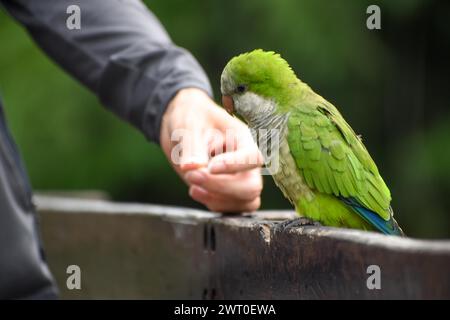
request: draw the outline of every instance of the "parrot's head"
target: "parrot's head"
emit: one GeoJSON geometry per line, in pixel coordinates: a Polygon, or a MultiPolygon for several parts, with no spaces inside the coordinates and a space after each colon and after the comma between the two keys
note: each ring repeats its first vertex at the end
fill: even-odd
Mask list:
{"type": "Polygon", "coordinates": [[[236,115],[249,124],[262,117],[267,117],[275,112],[283,112],[283,106],[288,105],[288,100],[292,98],[292,92],[299,92],[299,90],[292,90],[294,86],[298,86],[302,83],[297,77],[286,61],[278,54],[257,49],[257,50],[242,54],[231,59],[225,67],[221,76],[221,83],[222,103],[224,108],[231,114],[236,115]]]}

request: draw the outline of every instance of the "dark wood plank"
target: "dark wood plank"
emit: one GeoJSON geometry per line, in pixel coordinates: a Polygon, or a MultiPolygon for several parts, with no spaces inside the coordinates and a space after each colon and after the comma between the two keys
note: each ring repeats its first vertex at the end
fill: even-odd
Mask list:
{"type": "Polygon", "coordinates": [[[389,237],[374,233],[351,230],[309,226],[280,231],[274,227],[279,220],[296,217],[293,212],[261,212],[243,217],[225,217],[204,211],[148,205],[120,204],[105,201],[65,199],[39,196],[36,200],[41,217],[42,231],[50,266],[60,286],[63,298],[104,298],[213,299],[396,299],[450,299],[450,241],[429,241],[389,237]],[[66,267],[72,263],[81,267],[82,290],[67,290],[65,283],[67,278],[66,267]],[[379,265],[381,273],[381,289],[368,290],[366,283],[369,275],[366,268],[371,265],[379,265]]]}

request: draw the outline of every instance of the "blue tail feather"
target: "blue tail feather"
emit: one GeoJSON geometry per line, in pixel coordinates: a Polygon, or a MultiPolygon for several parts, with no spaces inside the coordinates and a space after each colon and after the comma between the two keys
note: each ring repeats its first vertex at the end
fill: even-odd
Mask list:
{"type": "Polygon", "coordinates": [[[389,220],[385,220],[375,212],[372,211],[362,206],[353,198],[345,198],[341,197],[342,201],[349,206],[360,216],[371,225],[381,232],[388,235],[395,235],[402,236],[404,235],[402,231],[399,227],[395,220],[391,216],[389,220]]]}

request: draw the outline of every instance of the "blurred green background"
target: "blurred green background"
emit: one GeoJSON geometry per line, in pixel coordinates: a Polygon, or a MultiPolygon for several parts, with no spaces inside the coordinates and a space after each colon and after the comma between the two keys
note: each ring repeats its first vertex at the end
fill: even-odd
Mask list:
{"type": "MultiPolygon", "coordinates": [[[[269,1],[154,0],[145,2],[167,28],[175,43],[190,50],[205,68],[218,95],[220,74],[225,63],[236,54],[256,48],[275,50],[287,59],[301,78],[338,107],[357,133],[361,133],[367,146],[392,192],[396,218],[410,236],[428,238],[450,237],[450,6],[448,1],[403,0],[393,1],[301,1],[297,0],[269,1]],[[366,29],[366,9],[371,3],[381,6],[382,30],[366,29]]],[[[198,206],[187,196],[187,188],[170,168],[158,146],[149,144],[139,132],[122,122],[102,107],[94,96],[49,60],[33,43],[22,28],[0,9],[0,90],[10,127],[22,153],[35,190],[69,190],[98,189],[107,191],[114,200],[159,203],[183,206],[198,206]]],[[[265,180],[262,209],[291,208],[275,187],[270,177],[265,180]]]]}

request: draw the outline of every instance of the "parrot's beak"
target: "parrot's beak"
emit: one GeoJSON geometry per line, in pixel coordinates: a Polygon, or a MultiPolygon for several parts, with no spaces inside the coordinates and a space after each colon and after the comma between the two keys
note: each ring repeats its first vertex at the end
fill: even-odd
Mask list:
{"type": "Polygon", "coordinates": [[[232,97],[227,95],[223,95],[222,98],[222,104],[226,111],[231,115],[233,115],[234,111],[234,103],[232,97]]]}

